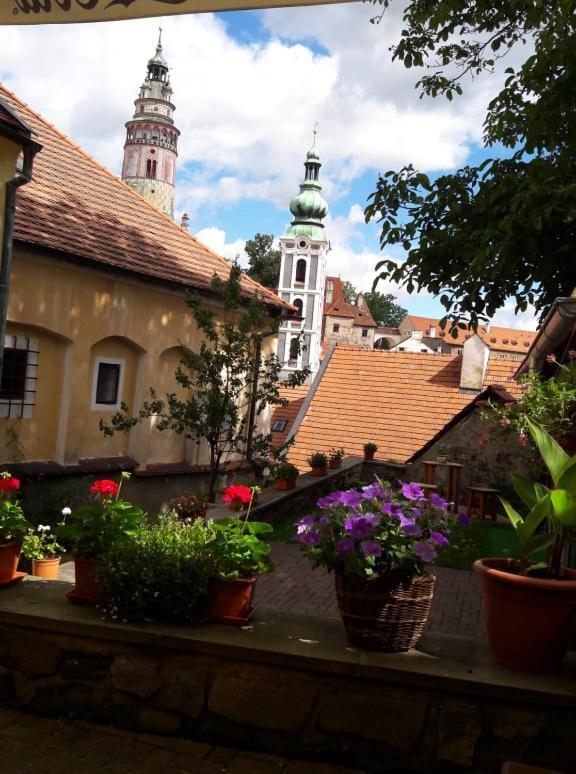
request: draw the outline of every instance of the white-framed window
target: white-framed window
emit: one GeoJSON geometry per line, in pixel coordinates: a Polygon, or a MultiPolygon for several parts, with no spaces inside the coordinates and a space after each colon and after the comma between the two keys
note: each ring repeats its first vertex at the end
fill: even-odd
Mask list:
{"type": "Polygon", "coordinates": [[[120,358],[96,357],[94,363],[91,406],[92,410],[118,410],[122,401],[122,392],[125,368],[125,360],[120,358]]]}
{"type": "Polygon", "coordinates": [[[288,420],[284,419],[276,419],[273,424],[271,430],[273,432],[283,432],[285,429],[287,425],[288,420]]]}
{"type": "Polygon", "coordinates": [[[38,342],[36,338],[18,335],[7,335],[5,339],[4,360],[0,383],[0,418],[31,418],[37,389],[38,349],[38,342]]]}

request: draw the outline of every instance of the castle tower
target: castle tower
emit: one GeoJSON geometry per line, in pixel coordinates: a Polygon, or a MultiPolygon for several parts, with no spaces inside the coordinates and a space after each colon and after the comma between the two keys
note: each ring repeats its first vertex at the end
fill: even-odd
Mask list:
{"type": "Polygon", "coordinates": [[[175,176],[179,130],[174,126],[173,115],[175,108],[172,102],[172,90],[168,76],[169,68],[163,56],[161,39],[162,29],[161,27],[155,55],[148,61],[147,74],[136,101],[134,117],[125,124],[127,130],[122,171],[122,180],[169,216],[173,217],[174,211],[175,176]]]}
{"type": "Polygon", "coordinates": [[[322,323],[326,273],[327,253],[330,247],[322,221],[328,212],[328,206],[321,194],[321,187],[318,181],[321,164],[316,147],[316,130],[314,130],[314,143],[307,155],[305,163],[305,177],[300,186],[300,193],[291,200],[290,209],[294,218],[285,235],[280,238],[281,264],[278,294],[299,309],[301,321],[283,322],[278,334],[278,357],[284,365],[282,374],[285,378],[293,369],[309,366],[312,380],[320,365],[322,323]],[[297,352],[300,337],[300,353],[297,352]]]}

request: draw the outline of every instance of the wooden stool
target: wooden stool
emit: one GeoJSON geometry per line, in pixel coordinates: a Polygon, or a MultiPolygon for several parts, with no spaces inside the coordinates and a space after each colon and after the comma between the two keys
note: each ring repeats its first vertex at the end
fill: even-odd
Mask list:
{"type": "Polygon", "coordinates": [[[484,521],[487,511],[487,504],[489,507],[489,511],[492,521],[496,521],[497,517],[497,496],[501,490],[483,486],[470,486],[466,488],[468,493],[466,511],[468,516],[471,516],[473,510],[476,506],[476,500],[478,500],[477,516],[484,521]]]}
{"type": "Polygon", "coordinates": [[[437,492],[437,485],[432,483],[419,483],[420,488],[428,495],[432,493],[433,492],[437,492]]]}

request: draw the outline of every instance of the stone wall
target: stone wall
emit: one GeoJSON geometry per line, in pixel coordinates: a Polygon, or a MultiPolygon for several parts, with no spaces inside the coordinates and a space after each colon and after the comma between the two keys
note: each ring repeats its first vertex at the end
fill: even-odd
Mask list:
{"type": "Polygon", "coordinates": [[[336,762],[372,772],[498,772],[504,759],[520,760],[564,771],[576,771],[573,731],[576,726],[576,671],[573,664],[560,676],[542,677],[511,674],[485,660],[478,641],[429,635],[420,652],[392,655],[363,653],[346,646],[339,621],[317,621],[308,617],[283,614],[262,615],[250,630],[223,627],[185,628],[112,624],[100,620],[97,611],[75,608],[62,599],[61,584],[24,583],[17,589],[0,593],[0,703],[42,714],[70,715],[131,730],[156,733],[269,752],[336,762]],[[465,656],[461,663],[450,655],[455,649],[465,656]]]}
{"type": "MultiPolygon", "coordinates": [[[[538,469],[533,463],[527,450],[518,443],[514,436],[503,433],[481,418],[480,410],[475,410],[447,432],[434,444],[409,465],[407,475],[411,481],[424,481],[424,471],[420,460],[435,460],[438,452],[438,446],[441,442],[449,447],[449,461],[463,464],[461,483],[461,494],[465,497],[465,487],[472,485],[487,485],[499,489],[508,498],[515,499],[511,483],[511,474],[514,472],[526,477],[538,476],[538,469]]],[[[439,471],[438,478],[440,485],[446,485],[446,471],[439,471]]]]}

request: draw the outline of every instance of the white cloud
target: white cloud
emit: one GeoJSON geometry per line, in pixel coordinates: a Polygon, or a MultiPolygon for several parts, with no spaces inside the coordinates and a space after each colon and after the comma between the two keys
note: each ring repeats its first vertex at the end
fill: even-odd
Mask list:
{"type": "Polygon", "coordinates": [[[232,242],[227,242],[225,231],[217,227],[208,227],[199,231],[195,236],[205,245],[218,254],[230,260],[233,260],[238,257],[241,265],[244,266],[247,264],[247,257],[244,251],[245,245],[245,240],[239,239],[232,242]]]}
{"type": "MultiPolygon", "coordinates": [[[[454,166],[465,160],[470,140],[479,137],[481,117],[488,94],[486,85],[474,90],[474,96],[451,104],[438,100],[419,100],[414,88],[415,74],[392,62],[388,47],[398,28],[397,13],[380,26],[369,24],[374,8],[356,3],[348,5],[269,11],[263,17],[273,36],[261,42],[239,42],[229,34],[224,19],[210,14],[174,17],[164,20],[164,52],[171,66],[177,124],[180,128],[179,169],[191,163],[178,190],[178,207],[193,215],[201,205],[222,206],[250,198],[268,200],[283,208],[293,195],[314,122],[320,122],[320,150],[325,165],[321,176],[329,202],[346,193],[352,181],[367,170],[392,168],[409,161],[430,171],[454,166]],[[304,31],[321,42],[323,49],[299,43],[304,31]]],[[[145,72],[146,61],[153,53],[158,23],[156,19],[99,24],[0,28],[1,78],[12,89],[115,172],[120,172],[125,122],[131,115],[133,102],[145,72]]]]}

